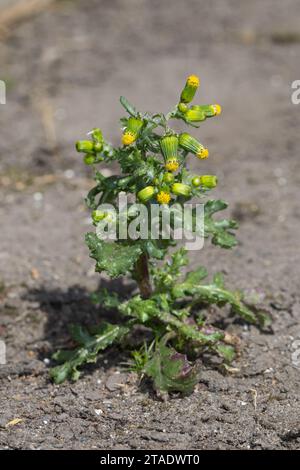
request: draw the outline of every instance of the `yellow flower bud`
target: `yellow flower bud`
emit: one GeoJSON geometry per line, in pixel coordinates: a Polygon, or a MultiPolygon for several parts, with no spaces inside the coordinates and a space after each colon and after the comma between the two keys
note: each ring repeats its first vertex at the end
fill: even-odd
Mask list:
{"type": "Polygon", "coordinates": [[[187,84],[190,86],[192,86],[196,88],[198,88],[200,84],[200,80],[198,76],[194,75],[190,75],[187,80],[187,84]]]}
{"type": "Polygon", "coordinates": [[[123,145],[129,145],[136,141],[138,137],[140,131],[143,125],[143,121],[140,119],[132,117],[130,117],[127,122],[127,125],[122,137],[122,141],[123,145]]]}
{"type": "Polygon", "coordinates": [[[187,133],[182,133],[179,137],[179,145],[186,150],[194,154],[199,158],[202,159],[207,158],[209,154],[208,149],[205,148],[199,141],[189,134],[187,133]]]}
{"type": "Polygon", "coordinates": [[[171,197],[169,193],[165,191],[160,191],[157,195],[156,197],[159,204],[169,204],[171,197]]]}
{"type": "Polygon", "coordinates": [[[190,103],[194,97],[195,94],[199,86],[200,82],[199,78],[195,75],[190,75],[192,76],[189,76],[186,82],[184,89],[183,89],[181,94],[180,101],[184,103],[190,103]]]}

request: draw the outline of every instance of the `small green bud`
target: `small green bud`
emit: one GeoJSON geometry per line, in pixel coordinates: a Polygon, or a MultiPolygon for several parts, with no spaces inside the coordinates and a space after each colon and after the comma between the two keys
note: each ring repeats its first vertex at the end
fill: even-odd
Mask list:
{"type": "Polygon", "coordinates": [[[140,201],[145,202],[152,198],[155,192],[155,188],[152,186],[148,186],[139,191],[137,195],[137,196],[140,201]]]}
{"type": "Polygon", "coordinates": [[[182,183],[174,183],[171,188],[172,193],[176,195],[181,195],[186,196],[186,197],[190,195],[191,191],[191,190],[190,186],[182,183]]]}
{"type": "Polygon", "coordinates": [[[188,108],[188,106],[184,103],[180,102],[182,103],[179,103],[178,108],[179,111],[183,113],[183,114],[187,112],[188,108]]]}
{"type": "Polygon", "coordinates": [[[91,141],[83,140],[81,141],[77,141],[76,144],[76,148],[77,152],[86,152],[84,153],[92,152],[94,149],[94,143],[91,141]]]}
{"type": "Polygon", "coordinates": [[[91,165],[95,163],[95,156],[92,154],[86,154],[83,159],[84,163],[87,165],[91,165]]]}
{"type": "Polygon", "coordinates": [[[102,143],[103,142],[103,138],[102,131],[98,128],[94,128],[91,132],[91,134],[93,138],[96,141],[94,142],[98,142],[102,143]]]}
{"type": "Polygon", "coordinates": [[[94,223],[98,223],[99,222],[105,218],[107,214],[105,212],[98,210],[94,210],[92,213],[92,218],[94,223]]]}
{"type": "Polygon", "coordinates": [[[101,152],[103,148],[103,143],[101,142],[94,142],[94,144],[93,148],[95,152],[101,152]]]}
{"type": "Polygon", "coordinates": [[[195,187],[199,187],[201,185],[201,181],[199,176],[194,176],[196,177],[193,177],[192,181],[192,185],[195,187]]]}
{"type": "Polygon", "coordinates": [[[194,105],[190,107],[188,115],[186,117],[187,120],[198,120],[200,121],[220,114],[222,110],[221,106],[218,104],[214,104],[210,105],[194,105]]]}
{"type": "Polygon", "coordinates": [[[200,178],[201,185],[208,189],[212,189],[212,188],[216,187],[218,181],[216,176],[214,175],[201,175],[200,178]]]}
{"type": "Polygon", "coordinates": [[[193,122],[200,122],[205,120],[207,116],[205,112],[201,109],[197,109],[191,108],[185,113],[185,117],[186,121],[193,122]]]}
{"type": "Polygon", "coordinates": [[[174,178],[175,179],[173,174],[168,172],[166,173],[164,173],[163,178],[163,182],[167,183],[169,184],[174,182],[174,178]]]}

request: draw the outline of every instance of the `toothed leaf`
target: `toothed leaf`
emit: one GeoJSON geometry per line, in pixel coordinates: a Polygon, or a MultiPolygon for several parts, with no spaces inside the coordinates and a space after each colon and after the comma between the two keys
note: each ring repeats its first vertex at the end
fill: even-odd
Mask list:
{"type": "Polygon", "coordinates": [[[135,263],[143,251],[138,243],[129,245],[124,243],[108,242],[99,239],[95,233],[91,232],[86,234],[86,242],[90,250],[90,256],[96,260],[96,271],[100,272],[104,271],[108,273],[110,277],[114,278],[125,274],[133,268],[135,263]]]}
{"type": "Polygon", "coordinates": [[[77,380],[81,374],[78,368],[85,363],[96,362],[98,354],[101,350],[103,350],[126,333],[128,330],[124,327],[107,323],[104,323],[99,326],[92,336],[85,328],[75,326],[72,331],[74,339],[81,345],[73,351],[59,351],[52,357],[59,362],[66,361],[61,365],[59,365],[51,369],[50,375],[54,382],[58,384],[63,382],[68,379],[77,380]]]}
{"type": "Polygon", "coordinates": [[[226,248],[231,248],[237,244],[235,237],[235,235],[231,232],[239,227],[236,221],[224,219],[222,220],[214,220],[213,215],[217,212],[221,211],[227,208],[227,202],[220,200],[211,200],[206,202],[204,209],[204,228],[205,236],[212,235],[212,243],[221,247],[226,248]]]}

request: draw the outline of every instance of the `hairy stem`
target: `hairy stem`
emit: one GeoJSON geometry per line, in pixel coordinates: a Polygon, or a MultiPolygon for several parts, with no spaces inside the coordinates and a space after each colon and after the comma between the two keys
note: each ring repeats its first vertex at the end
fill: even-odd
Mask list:
{"type": "Polygon", "coordinates": [[[144,253],[143,253],[138,260],[136,264],[136,278],[140,292],[142,298],[146,299],[150,297],[152,293],[152,289],[149,271],[148,262],[148,256],[144,253]]]}

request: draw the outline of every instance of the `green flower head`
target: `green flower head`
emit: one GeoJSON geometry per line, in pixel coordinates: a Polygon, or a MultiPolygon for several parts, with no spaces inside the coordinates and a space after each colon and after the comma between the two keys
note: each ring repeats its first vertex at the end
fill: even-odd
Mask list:
{"type": "Polygon", "coordinates": [[[194,154],[199,158],[202,159],[207,158],[209,154],[208,149],[205,148],[199,141],[189,134],[187,133],[182,133],[179,137],[179,145],[184,149],[194,154]]]}

